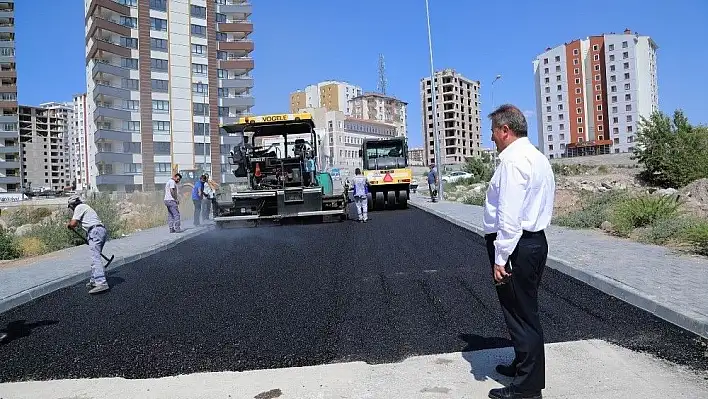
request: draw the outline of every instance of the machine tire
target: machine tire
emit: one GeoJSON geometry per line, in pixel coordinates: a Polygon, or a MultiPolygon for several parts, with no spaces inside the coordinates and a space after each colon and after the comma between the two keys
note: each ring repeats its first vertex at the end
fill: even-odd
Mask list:
{"type": "Polygon", "coordinates": [[[384,209],[385,205],[385,201],[384,194],[383,192],[375,192],[374,210],[380,210],[384,209]]]}
{"type": "Polygon", "coordinates": [[[403,209],[407,209],[408,207],[408,191],[406,190],[402,190],[400,191],[399,191],[397,196],[398,198],[398,202],[399,208],[403,209]]]}
{"type": "Polygon", "coordinates": [[[386,205],[386,209],[390,210],[395,209],[396,205],[396,192],[394,191],[388,191],[386,197],[386,201],[387,201],[386,205]]]}
{"type": "Polygon", "coordinates": [[[373,205],[373,200],[372,193],[367,193],[367,206],[368,210],[374,210],[373,205]]]}

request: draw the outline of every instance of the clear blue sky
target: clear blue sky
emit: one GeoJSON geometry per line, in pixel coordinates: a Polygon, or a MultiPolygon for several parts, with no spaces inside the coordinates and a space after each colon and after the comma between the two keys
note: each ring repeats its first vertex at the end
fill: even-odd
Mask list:
{"type": "MultiPolygon", "coordinates": [[[[592,3],[594,16],[583,16],[565,0],[523,1],[430,0],[435,69],[453,68],[468,77],[482,82],[482,111],[485,116],[491,109],[489,85],[496,74],[503,74],[503,79],[495,84],[495,103],[511,102],[524,110],[535,111],[535,100],[532,61],[543,50],[574,39],[607,32],[621,32],[626,28],[651,36],[658,44],[658,76],[660,109],[668,114],[681,107],[693,123],[708,123],[708,53],[705,48],[708,32],[708,0],[649,1],[645,0],[598,0],[592,3]]],[[[386,57],[389,93],[408,102],[410,143],[414,146],[422,144],[419,87],[420,78],[429,75],[427,37],[424,0],[367,0],[347,1],[325,0],[254,0],[254,39],[256,113],[280,113],[289,109],[289,92],[321,80],[333,79],[349,81],[369,90],[376,89],[378,53],[386,57]]],[[[85,91],[83,2],[78,0],[25,0],[16,2],[19,101],[24,104],[69,100],[73,94],[85,91]]],[[[536,143],[535,115],[529,119],[530,138],[536,143]]],[[[485,117],[483,128],[484,145],[489,145],[489,128],[485,117]]]]}

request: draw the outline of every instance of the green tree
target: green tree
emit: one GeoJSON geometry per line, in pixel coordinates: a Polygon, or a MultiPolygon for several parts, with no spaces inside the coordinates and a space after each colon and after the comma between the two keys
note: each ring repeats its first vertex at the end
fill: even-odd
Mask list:
{"type": "Polygon", "coordinates": [[[464,165],[463,170],[474,175],[474,180],[481,182],[488,182],[493,175],[494,171],[494,166],[490,156],[486,153],[482,153],[481,157],[473,157],[468,159],[464,165]]]}
{"type": "Polygon", "coordinates": [[[681,187],[700,178],[708,177],[708,128],[704,126],[692,126],[681,110],[676,110],[672,119],[660,112],[655,112],[647,119],[643,117],[640,122],[633,157],[646,168],[640,176],[649,183],[664,187],[681,187]]]}

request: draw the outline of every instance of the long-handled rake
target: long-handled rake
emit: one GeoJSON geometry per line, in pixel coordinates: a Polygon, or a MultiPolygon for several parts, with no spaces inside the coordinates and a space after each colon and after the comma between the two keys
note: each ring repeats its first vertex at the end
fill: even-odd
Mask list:
{"type": "MultiPolygon", "coordinates": [[[[116,255],[113,255],[109,258],[107,257],[101,253],[101,255],[107,262],[108,263],[104,266],[107,268],[110,265],[113,260],[115,256],[116,255]]],[[[75,229],[71,229],[74,233],[84,241],[86,245],[89,245],[87,238],[86,238],[77,231],[75,229]]]]}

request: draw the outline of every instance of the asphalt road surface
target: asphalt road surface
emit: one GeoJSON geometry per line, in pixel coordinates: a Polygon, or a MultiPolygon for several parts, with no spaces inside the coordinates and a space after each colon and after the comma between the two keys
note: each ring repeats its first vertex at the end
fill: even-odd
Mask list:
{"type": "MultiPolygon", "coordinates": [[[[9,334],[0,345],[0,381],[104,377],[149,378],[205,371],[237,371],[361,360],[371,363],[396,362],[413,355],[443,353],[510,346],[495,293],[482,238],[416,209],[404,211],[372,213],[368,225],[351,222],[214,230],[182,244],[177,248],[122,267],[110,275],[111,291],[99,296],[89,296],[83,284],[63,289],[0,315],[0,332],[9,334]]],[[[701,370],[708,370],[708,361],[702,341],[689,333],[548,268],[544,274],[540,302],[546,343],[598,338],[701,370]]]]}

